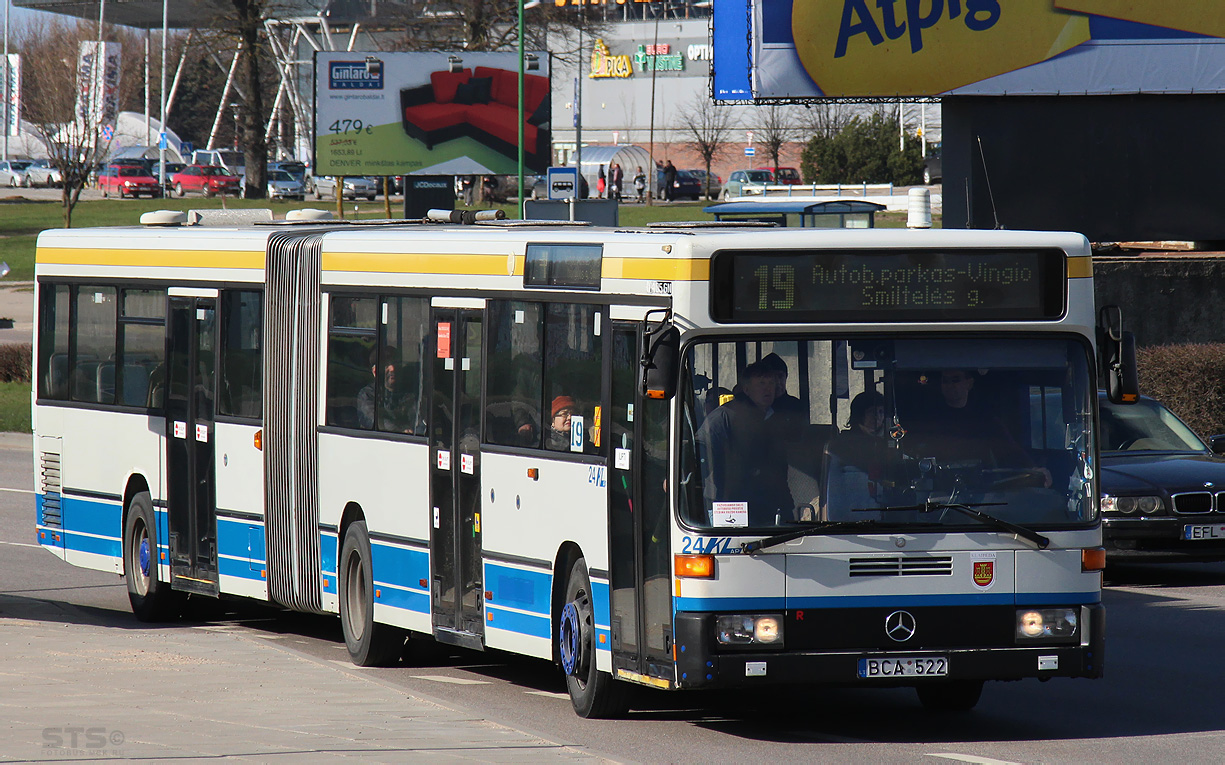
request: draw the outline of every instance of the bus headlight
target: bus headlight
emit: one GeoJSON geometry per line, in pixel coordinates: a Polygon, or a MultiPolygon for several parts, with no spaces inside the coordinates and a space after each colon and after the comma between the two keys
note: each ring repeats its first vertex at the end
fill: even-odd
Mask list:
{"type": "Polygon", "coordinates": [[[1021,609],[1017,610],[1016,638],[1022,640],[1031,640],[1047,638],[1071,638],[1077,633],[1078,616],[1076,608],[1048,608],[1046,609],[1021,609]]]}
{"type": "Polygon", "coordinates": [[[783,620],[781,615],[771,614],[767,615],[719,615],[716,620],[716,632],[717,640],[720,644],[745,646],[752,645],[781,645],[783,636],[783,620]]]}

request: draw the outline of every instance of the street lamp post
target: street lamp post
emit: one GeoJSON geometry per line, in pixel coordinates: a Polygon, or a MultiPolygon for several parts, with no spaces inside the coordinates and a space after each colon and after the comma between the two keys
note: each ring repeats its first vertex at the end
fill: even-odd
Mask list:
{"type": "Polygon", "coordinates": [[[239,148],[239,116],[238,112],[239,104],[236,102],[231,102],[230,105],[232,112],[234,123],[234,131],[233,148],[236,152],[239,148]]]}
{"type": "MultiPolygon", "coordinates": [[[[517,190],[518,194],[519,216],[521,220],[525,217],[524,182],[524,167],[525,161],[524,138],[524,126],[525,108],[524,99],[525,53],[525,11],[529,8],[536,7],[540,4],[540,0],[519,0],[517,20],[518,60],[517,95],[518,117],[517,190]]],[[[551,97],[551,93],[545,97],[551,97]]]]}

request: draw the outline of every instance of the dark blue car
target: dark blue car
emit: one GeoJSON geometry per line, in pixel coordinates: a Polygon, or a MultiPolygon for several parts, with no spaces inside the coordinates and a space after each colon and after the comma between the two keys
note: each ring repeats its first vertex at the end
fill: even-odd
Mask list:
{"type": "Polygon", "coordinates": [[[1145,396],[1135,405],[1113,405],[1100,394],[1102,509],[1105,547],[1110,561],[1225,561],[1225,459],[1217,455],[1225,449],[1225,436],[1213,436],[1211,449],[1165,406],[1145,396]]]}

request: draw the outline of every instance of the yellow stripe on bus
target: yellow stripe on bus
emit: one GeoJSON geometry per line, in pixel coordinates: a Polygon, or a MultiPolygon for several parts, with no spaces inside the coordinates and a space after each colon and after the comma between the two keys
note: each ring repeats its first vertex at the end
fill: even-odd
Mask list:
{"type": "Polygon", "coordinates": [[[1092,261],[1092,257],[1069,257],[1067,260],[1067,274],[1068,278],[1087,278],[1093,276],[1092,261]]]}
{"type": "Polygon", "coordinates": [[[37,250],[36,261],[42,264],[69,265],[87,265],[153,267],[231,268],[264,268],[265,256],[264,251],[130,249],[110,248],[62,248],[44,247],[37,250]]]}

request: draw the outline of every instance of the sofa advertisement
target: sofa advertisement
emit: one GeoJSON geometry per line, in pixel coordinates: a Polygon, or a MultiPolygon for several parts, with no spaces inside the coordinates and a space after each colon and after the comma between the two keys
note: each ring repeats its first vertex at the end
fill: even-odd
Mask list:
{"type": "Polygon", "coordinates": [[[1225,91],[1225,4],[1219,0],[874,0],[721,0],[714,15],[716,98],[723,100],[758,100],[835,97],[931,97],[943,95],[1105,95],[1125,93],[1219,93],[1225,91]]]}
{"type": "Polygon", "coordinates": [[[490,175],[518,173],[519,130],[522,125],[525,172],[543,173],[551,163],[551,94],[547,54],[533,51],[525,56],[522,122],[519,118],[518,52],[476,53],[462,51],[453,53],[363,52],[316,52],[315,57],[315,174],[340,176],[430,174],[453,175],[490,175]]]}

